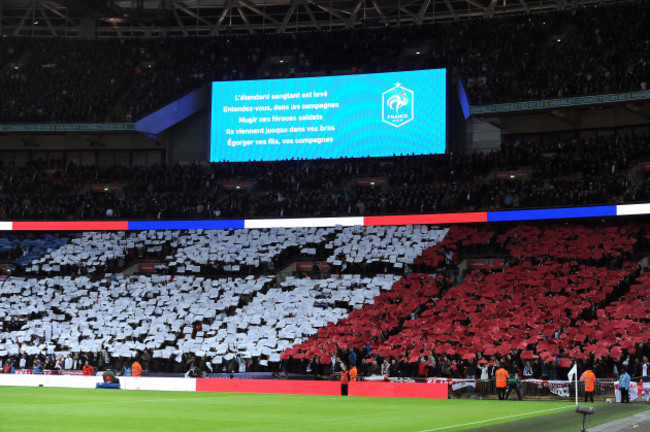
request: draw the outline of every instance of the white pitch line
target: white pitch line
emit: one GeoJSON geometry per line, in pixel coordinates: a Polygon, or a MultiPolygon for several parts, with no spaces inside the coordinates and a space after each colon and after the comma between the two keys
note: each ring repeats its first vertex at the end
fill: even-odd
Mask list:
{"type": "Polygon", "coordinates": [[[496,421],[503,420],[535,414],[559,410],[573,407],[573,405],[549,409],[519,414],[501,417],[463,424],[458,424],[456,425],[437,428],[424,430],[417,432],[431,432],[438,431],[460,427],[470,426],[485,423],[496,421]]]}

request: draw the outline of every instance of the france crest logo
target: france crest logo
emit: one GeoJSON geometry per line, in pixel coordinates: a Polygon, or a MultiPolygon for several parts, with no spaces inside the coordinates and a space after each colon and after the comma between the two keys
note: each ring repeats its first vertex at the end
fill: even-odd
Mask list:
{"type": "Polygon", "coordinates": [[[382,121],[395,127],[400,127],[412,121],[414,117],[414,92],[404,87],[398,81],[394,87],[386,91],[382,95],[382,121]]]}

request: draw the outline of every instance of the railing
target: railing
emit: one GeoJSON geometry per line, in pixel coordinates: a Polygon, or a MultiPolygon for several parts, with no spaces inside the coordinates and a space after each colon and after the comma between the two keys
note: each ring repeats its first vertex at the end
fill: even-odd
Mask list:
{"type": "MultiPolygon", "coordinates": [[[[450,395],[460,397],[467,394],[473,394],[488,398],[496,398],[498,394],[495,379],[485,380],[471,380],[440,377],[432,378],[413,377],[409,378],[394,378],[392,379],[423,383],[432,382],[448,382],[450,395]]],[[[563,380],[519,380],[519,389],[524,399],[545,399],[552,398],[571,399],[575,398],[575,382],[563,380]]],[[[594,394],[594,399],[615,399],[615,381],[611,379],[597,379],[594,394]]],[[[578,396],[581,401],[585,398],[584,382],[578,381],[578,396]]],[[[357,376],[357,381],[372,380],[380,380],[384,378],[378,376],[372,377],[357,376]]],[[[335,372],[328,378],[332,380],[339,380],[340,374],[335,372]]],[[[511,392],[510,399],[514,396],[511,392]]],[[[513,389],[515,398],[517,396],[513,389]]]]}
{"type": "MultiPolygon", "coordinates": [[[[519,388],[522,396],[529,399],[542,398],[575,398],[575,383],[568,381],[528,380],[519,380],[519,388]]],[[[598,379],[595,386],[594,398],[606,399],[615,397],[615,390],[614,381],[610,379],[598,379]]],[[[486,397],[497,396],[496,380],[492,379],[487,381],[480,380],[476,380],[476,393],[486,397]]],[[[584,382],[578,381],[578,394],[579,398],[584,398],[584,382]]]]}

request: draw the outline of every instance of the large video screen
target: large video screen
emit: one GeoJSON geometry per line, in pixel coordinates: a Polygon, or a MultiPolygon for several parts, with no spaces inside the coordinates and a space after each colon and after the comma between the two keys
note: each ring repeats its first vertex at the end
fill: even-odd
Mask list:
{"type": "Polygon", "coordinates": [[[230,161],[234,162],[356,157],[377,157],[399,155],[444,153],[446,148],[446,69],[338,76],[221,82],[212,82],[210,161],[230,161]]]}

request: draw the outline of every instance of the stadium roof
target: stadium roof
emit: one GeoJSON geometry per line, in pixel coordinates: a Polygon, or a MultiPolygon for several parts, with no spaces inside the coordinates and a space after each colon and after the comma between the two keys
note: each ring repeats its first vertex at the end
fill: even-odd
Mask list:
{"type": "Polygon", "coordinates": [[[420,24],[457,20],[486,18],[510,14],[523,14],[618,2],[614,0],[1,0],[0,5],[0,34],[6,36],[123,37],[196,36],[205,36],[228,33],[290,32],[420,24]]]}

